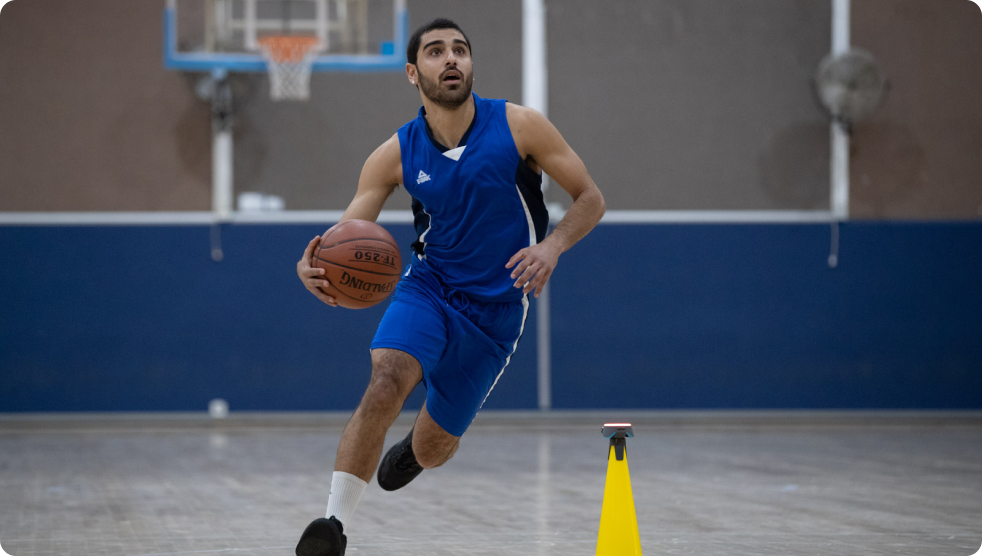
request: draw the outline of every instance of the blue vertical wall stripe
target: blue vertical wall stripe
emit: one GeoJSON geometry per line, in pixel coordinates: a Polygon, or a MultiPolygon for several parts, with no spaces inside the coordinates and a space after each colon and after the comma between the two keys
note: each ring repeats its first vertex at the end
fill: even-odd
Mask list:
{"type": "MultiPolygon", "coordinates": [[[[558,408],[982,408],[982,223],[844,223],[839,268],[828,269],[828,225],[602,225],[562,257],[552,283],[553,405],[558,408]]],[[[296,225],[223,225],[224,261],[210,260],[208,226],[88,227],[0,227],[0,411],[204,410],[209,399],[224,396],[235,410],[350,410],[356,406],[370,375],[369,343],[386,304],[362,311],[333,310],[321,305],[301,287],[294,266],[308,240],[327,227],[296,225]]],[[[525,337],[485,408],[534,409],[537,405],[534,301],[525,337]]],[[[409,258],[412,225],[387,225],[409,258]]],[[[423,394],[416,391],[407,406],[419,407],[423,394]]]]}

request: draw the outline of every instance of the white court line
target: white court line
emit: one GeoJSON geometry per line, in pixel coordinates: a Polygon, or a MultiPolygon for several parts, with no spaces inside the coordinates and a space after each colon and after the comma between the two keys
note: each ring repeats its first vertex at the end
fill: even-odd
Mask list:
{"type": "MultiPolygon", "coordinates": [[[[344,211],[279,211],[271,212],[247,211],[233,212],[228,219],[216,219],[215,214],[207,211],[169,212],[0,212],[0,226],[68,226],[87,225],[100,226],[153,225],[209,225],[217,222],[236,224],[326,224],[338,222],[344,211]]],[[[736,210],[728,211],[644,210],[608,210],[600,224],[710,223],[822,223],[834,221],[834,217],[830,211],[750,211],[736,210]]],[[[381,211],[377,222],[381,224],[413,224],[412,211],[381,211]]],[[[562,215],[553,211],[553,223],[557,222],[562,215]]]]}

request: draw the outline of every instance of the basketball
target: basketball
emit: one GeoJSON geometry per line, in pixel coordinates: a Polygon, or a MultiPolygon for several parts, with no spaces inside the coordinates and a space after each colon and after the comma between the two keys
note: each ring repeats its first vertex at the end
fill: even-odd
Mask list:
{"type": "Polygon", "coordinates": [[[402,265],[399,248],[390,234],[382,227],[372,222],[363,220],[347,220],[325,231],[313,256],[312,266],[324,269],[331,285],[321,290],[334,297],[340,306],[351,309],[361,309],[373,306],[385,299],[394,289],[400,277],[402,265]]]}

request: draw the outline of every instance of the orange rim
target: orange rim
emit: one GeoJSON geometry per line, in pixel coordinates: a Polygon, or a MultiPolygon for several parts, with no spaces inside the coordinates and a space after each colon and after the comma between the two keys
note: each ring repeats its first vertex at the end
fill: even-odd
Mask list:
{"type": "Polygon", "coordinates": [[[258,39],[260,46],[266,51],[269,58],[273,61],[279,63],[300,63],[308,53],[314,50],[319,46],[320,42],[317,37],[305,36],[288,36],[266,36],[258,39]]]}

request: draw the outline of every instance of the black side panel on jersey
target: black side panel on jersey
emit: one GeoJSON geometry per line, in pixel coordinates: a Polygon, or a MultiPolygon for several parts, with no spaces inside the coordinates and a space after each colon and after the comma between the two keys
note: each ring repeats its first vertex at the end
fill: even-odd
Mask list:
{"type": "Polygon", "coordinates": [[[411,205],[414,216],[414,227],[417,234],[417,240],[412,243],[411,246],[413,253],[419,257],[423,257],[425,244],[421,241],[422,236],[430,226],[430,215],[424,212],[424,208],[421,202],[413,197],[411,205]]]}
{"type": "Polygon", "coordinates": [[[549,220],[548,212],[544,202],[543,195],[541,190],[542,178],[541,174],[535,172],[523,159],[518,165],[515,180],[519,190],[531,215],[536,236],[537,243],[542,242],[546,236],[549,220]]]}

